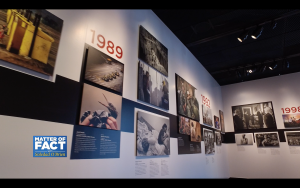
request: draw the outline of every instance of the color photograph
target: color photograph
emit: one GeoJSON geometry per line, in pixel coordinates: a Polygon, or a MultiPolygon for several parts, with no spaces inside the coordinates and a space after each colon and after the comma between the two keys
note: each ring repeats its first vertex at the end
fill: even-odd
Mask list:
{"type": "Polygon", "coordinates": [[[201,142],[201,127],[200,123],[193,120],[190,120],[190,129],[191,129],[190,133],[191,141],[194,142],[201,142]]]}
{"type": "Polygon", "coordinates": [[[169,118],[152,113],[144,111],[138,111],[137,114],[137,140],[136,155],[139,156],[157,156],[170,155],[170,129],[169,118]]]}
{"type": "Polygon", "coordinates": [[[56,60],[63,24],[63,20],[43,9],[0,9],[0,59],[13,64],[50,76],[52,76],[54,71],[56,60]]]}
{"type": "Polygon", "coordinates": [[[217,146],[221,146],[222,142],[222,140],[221,133],[217,131],[215,131],[216,144],[217,146]]]}
{"type": "Polygon", "coordinates": [[[266,133],[254,133],[255,139],[255,141],[257,145],[257,147],[279,147],[279,140],[278,133],[276,132],[270,132],[266,133]]]}
{"type": "Polygon", "coordinates": [[[253,134],[251,133],[243,133],[241,134],[235,134],[235,141],[237,145],[253,145],[253,134]]]}
{"type": "Polygon", "coordinates": [[[88,52],[85,71],[85,79],[97,84],[121,93],[122,93],[123,88],[124,68],[124,64],[111,57],[96,49],[89,45],[88,46],[88,52]]]}
{"type": "Polygon", "coordinates": [[[284,124],[285,127],[287,128],[300,127],[300,113],[296,113],[298,114],[283,114],[282,116],[284,124]]]}
{"type": "Polygon", "coordinates": [[[196,88],[195,88],[178,75],[176,73],[176,77],[177,103],[177,110],[178,114],[182,115],[194,120],[198,121],[200,120],[199,113],[199,104],[195,94],[196,88]]]}
{"type": "Polygon", "coordinates": [[[212,127],[213,125],[212,118],[212,114],[211,109],[206,106],[207,105],[202,105],[202,108],[203,112],[202,111],[203,119],[203,124],[207,125],[212,127]]]}
{"type": "Polygon", "coordinates": [[[272,102],[263,102],[261,103],[257,103],[244,105],[236,106],[232,106],[232,111],[234,127],[235,130],[250,129],[256,129],[273,128],[277,128],[273,108],[272,102]]]}
{"type": "Polygon", "coordinates": [[[215,116],[214,117],[214,125],[216,129],[220,129],[220,122],[219,117],[215,116]]]}
{"type": "Polygon", "coordinates": [[[168,49],[161,43],[152,35],[142,26],[140,26],[139,35],[139,49],[138,58],[143,61],[145,62],[155,69],[163,74],[163,75],[168,76],[168,49]]]}
{"type": "Polygon", "coordinates": [[[79,125],[96,127],[106,129],[120,130],[121,124],[121,119],[122,97],[115,94],[84,83],[82,98],[81,109],[80,114],[81,116],[79,120],[79,125]]]}
{"type": "Polygon", "coordinates": [[[286,140],[289,146],[300,146],[300,131],[285,131],[286,140]]]}
{"type": "Polygon", "coordinates": [[[221,132],[224,133],[225,133],[225,127],[224,120],[224,116],[223,111],[219,110],[220,123],[221,127],[221,132]]]}
{"type": "Polygon", "coordinates": [[[190,135],[191,134],[190,130],[191,132],[190,125],[190,119],[179,115],[178,118],[179,118],[178,123],[179,121],[179,133],[182,134],[190,135]]]}
{"type": "Polygon", "coordinates": [[[205,148],[205,154],[214,154],[215,152],[214,140],[215,140],[213,131],[208,129],[203,128],[203,136],[205,148]]]}

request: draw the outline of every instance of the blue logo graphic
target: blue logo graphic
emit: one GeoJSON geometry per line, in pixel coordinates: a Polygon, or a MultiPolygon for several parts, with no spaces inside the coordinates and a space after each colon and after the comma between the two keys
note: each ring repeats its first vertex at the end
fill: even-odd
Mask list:
{"type": "Polygon", "coordinates": [[[33,136],[33,157],[67,157],[67,136],[33,136]]]}

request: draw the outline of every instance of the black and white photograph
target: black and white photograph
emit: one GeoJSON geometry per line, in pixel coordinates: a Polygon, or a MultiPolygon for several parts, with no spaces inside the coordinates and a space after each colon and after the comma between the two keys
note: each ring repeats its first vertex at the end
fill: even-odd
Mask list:
{"type": "Polygon", "coordinates": [[[215,135],[216,143],[217,146],[221,146],[222,142],[222,140],[221,133],[217,131],[215,131],[215,135]]]}
{"type": "Polygon", "coordinates": [[[286,140],[289,146],[300,146],[300,131],[285,131],[286,140]]]}
{"type": "Polygon", "coordinates": [[[157,156],[170,155],[170,129],[169,118],[152,113],[144,111],[139,110],[137,113],[137,140],[136,155],[139,156],[157,156]]]}
{"type": "Polygon", "coordinates": [[[86,59],[85,79],[97,84],[121,93],[122,93],[123,89],[124,68],[124,64],[109,56],[89,45],[86,46],[88,46],[87,61],[86,59]]]}
{"type": "Polygon", "coordinates": [[[191,141],[194,142],[201,142],[201,127],[200,123],[193,120],[190,120],[190,131],[191,129],[190,133],[191,141]]]}
{"type": "Polygon", "coordinates": [[[138,64],[139,68],[138,69],[138,100],[157,106],[166,110],[169,110],[169,85],[167,77],[166,77],[158,72],[147,64],[140,61],[138,64]]]}
{"type": "Polygon", "coordinates": [[[199,103],[196,97],[196,88],[191,85],[178,75],[176,73],[176,84],[177,110],[178,114],[182,115],[194,120],[198,121],[200,120],[199,109],[199,103]]]}
{"type": "Polygon", "coordinates": [[[276,124],[275,117],[273,109],[273,106],[271,101],[267,102],[265,102],[236,106],[232,106],[232,111],[234,127],[235,130],[252,129],[277,128],[276,124]]]}
{"type": "Polygon", "coordinates": [[[243,133],[241,134],[235,134],[235,141],[237,145],[253,145],[253,134],[251,133],[243,133]]]}
{"type": "Polygon", "coordinates": [[[179,129],[179,133],[182,134],[190,135],[191,134],[190,123],[191,120],[190,119],[179,115],[178,117],[179,129]]]}
{"type": "Polygon", "coordinates": [[[202,104],[202,110],[203,120],[203,124],[207,125],[212,127],[213,126],[212,113],[210,108],[202,104]]]}
{"type": "Polygon", "coordinates": [[[155,69],[163,74],[163,75],[168,76],[168,49],[161,43],[152,35],[142,26],[140,26],[139,35],[139,49],[138,58],[143,61],[145,62],[155,69]]]}
{"type": "Polygon", "coordinates": [[[214,136],[214,132],[211,130],[210,130],[203,128],[203,137],[205,148],[205,154],[214,154],[215,152],[214,140],[215,140],[214,136]]]}
{"type": "Polygon", "coordinates": [[[221,132],[224,133],[225,133],[225,127],[224,120],[224,116],[223,111],[219,110],[220,124],[221,128],[221,132]]]}
{"type": "Polygon", "coordinates": [[[282,116],[284,124],[285,127],[288,128],[295,128],[300,127],[300,113],[295,113],[297,114],[283,114],[282,116]]]}
{"type": "Polygon", "coordinates": [[[279,147],[279,137],[277,132],[267,132],[265,133],[254,133],[255,139],[255,141],[257,145],[257,147],[279,147]]]}

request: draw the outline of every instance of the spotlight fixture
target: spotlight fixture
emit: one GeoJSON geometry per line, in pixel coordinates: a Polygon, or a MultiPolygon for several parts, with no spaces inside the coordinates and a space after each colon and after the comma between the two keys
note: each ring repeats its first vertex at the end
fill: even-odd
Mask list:
{"type": "Polygon", "coordinates": [[[241,42],[242,42],[247,39],[248,35],[248,31],[244,30],[239,36],[237,39],[241,42]]]}
{"type": "Polygon", "coordinates": [[[271,62],[271,65],[269,67],[270,70],[272,70],[276,69],[277,65],[277,64],[274,60],[272,64],[271,62]]]}
{"type": "Polygon", "coordinates": [[[247,72],[251,74],[252,73],[256,72],[257,69],[255,65],[253,67],[247,70],[247,72]]]}
{"type": "Polygon", "coordinates": [[[262,27],[264,26],[257,26],[255,30],[253,32],[251,36],[253,39],[257,39],[261,34],[264,28],[262,27]]]}

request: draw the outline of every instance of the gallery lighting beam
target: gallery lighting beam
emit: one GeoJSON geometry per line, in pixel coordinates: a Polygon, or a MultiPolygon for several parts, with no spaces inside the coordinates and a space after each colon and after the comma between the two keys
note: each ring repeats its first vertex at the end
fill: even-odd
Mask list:
{"type": "Polygon", "coordinates": [[[239,36],[237,39],[241,42],[242,42],[247,39],[249,31],[244,30],[239,36]]]}
{"type": "Polygon", "coordinates": [[[269,67],[270,70],[272,70],[276,69],[277,65],[277,63],[275,61],[272,63],[271,64],[269,67]]]}
{"type": "Polygon", "coordinates": [[[264,28],[263,26],[260,26],[256,27],[256,28],[253,32],[251,36],[253,39],[256,39],[261,35],[264,28]]]}

